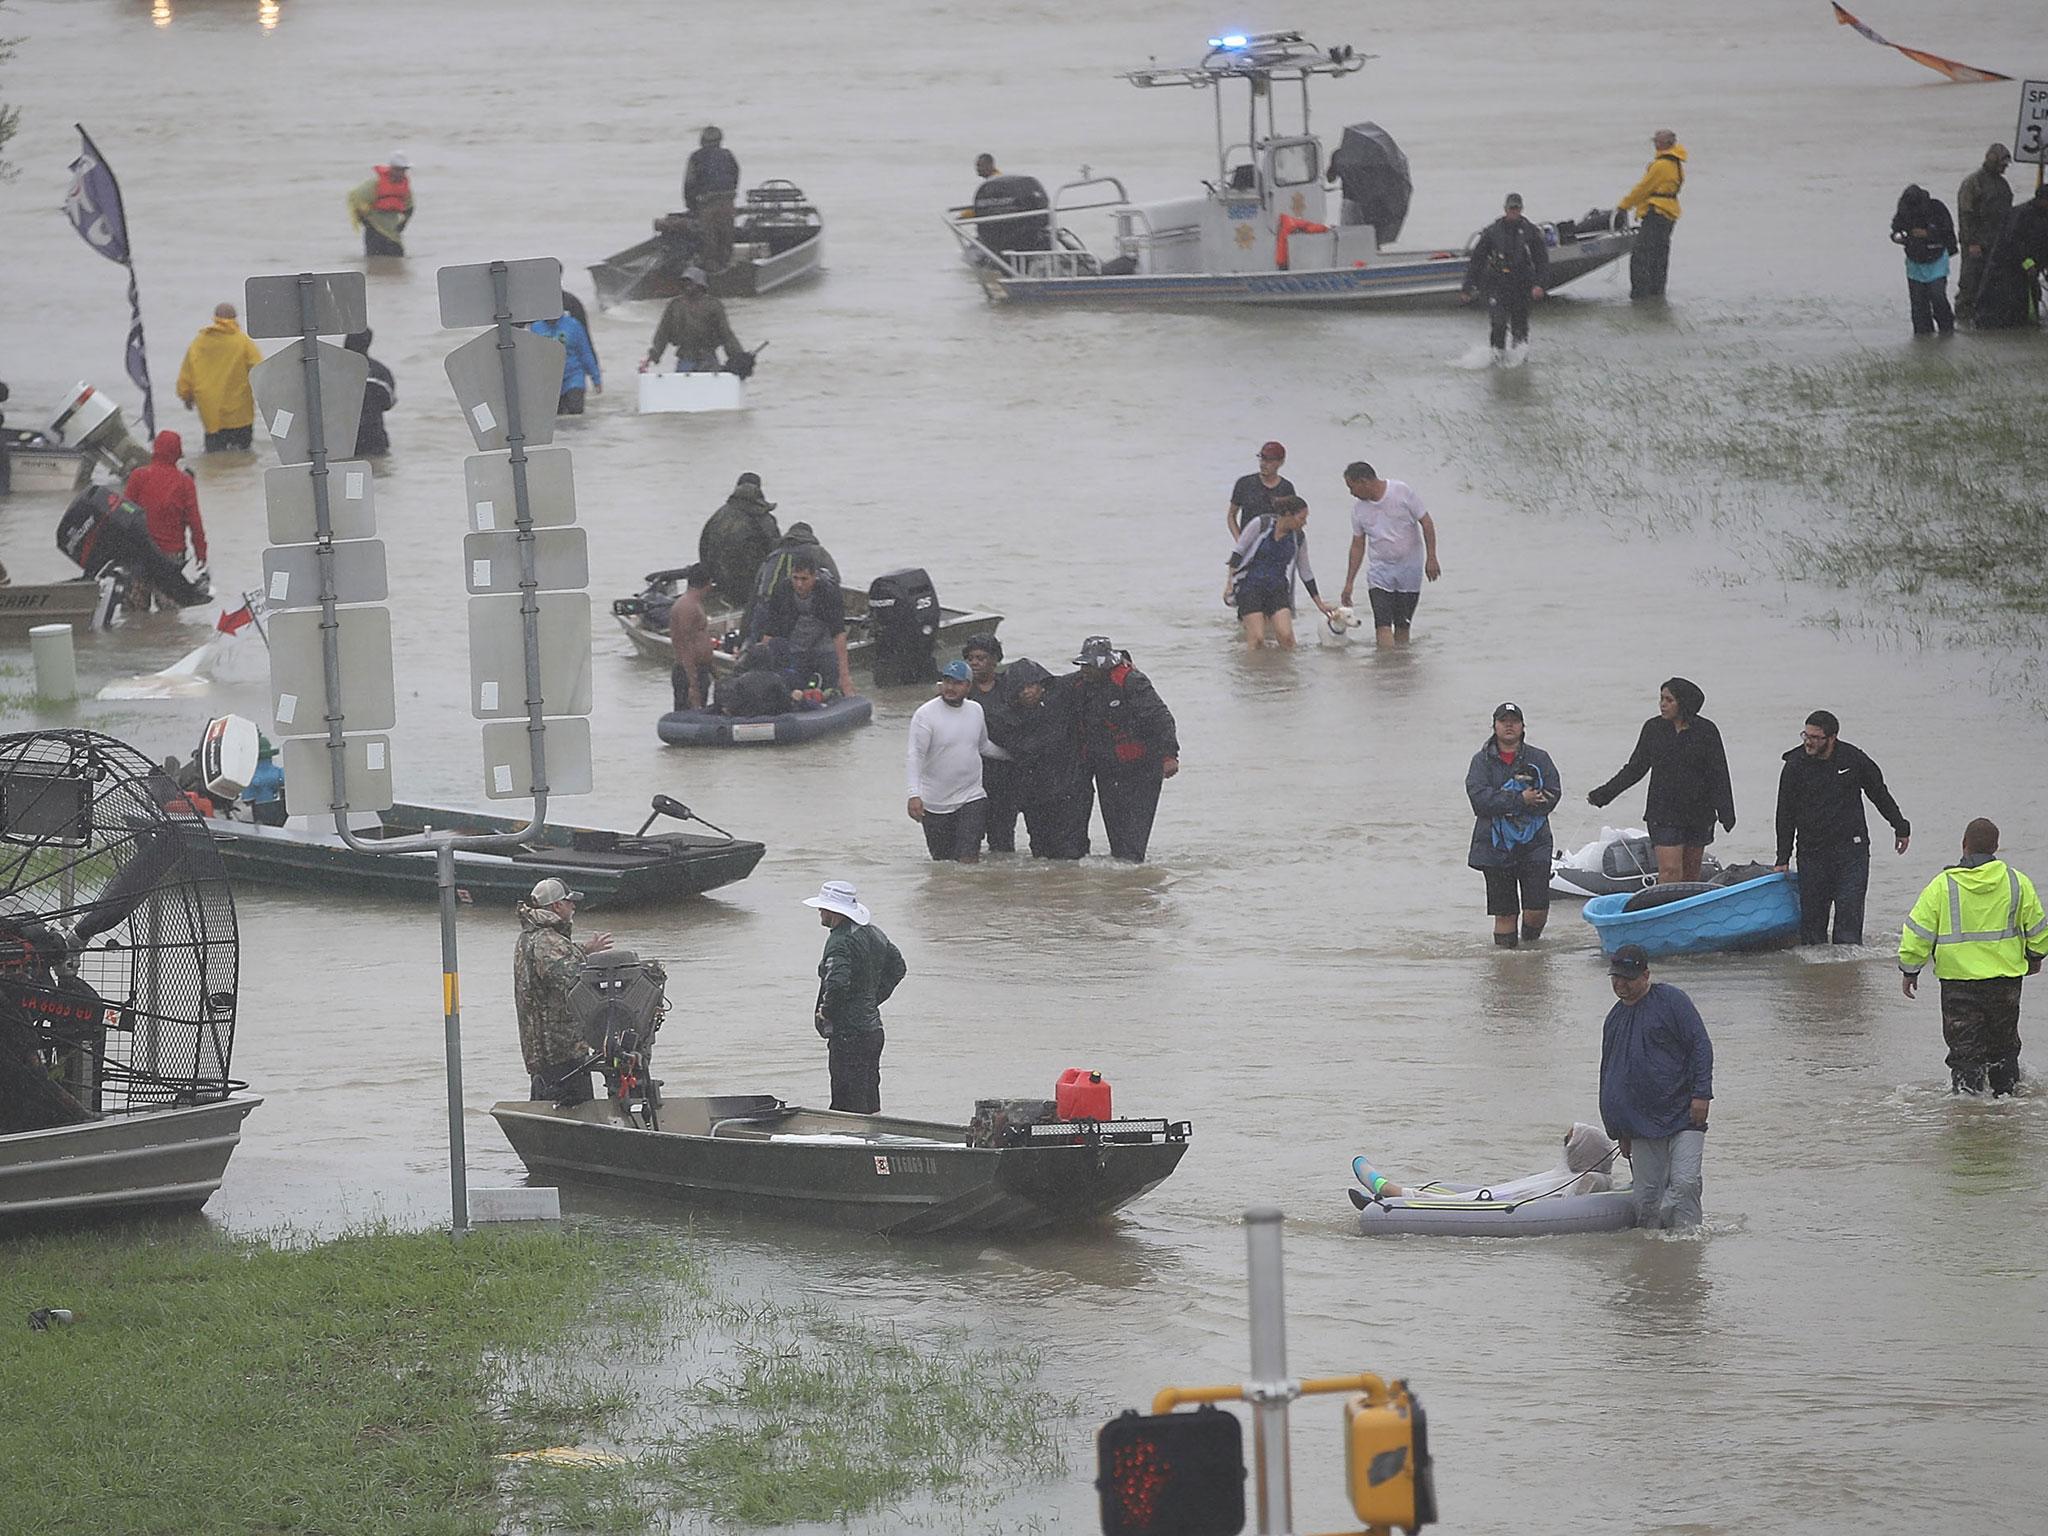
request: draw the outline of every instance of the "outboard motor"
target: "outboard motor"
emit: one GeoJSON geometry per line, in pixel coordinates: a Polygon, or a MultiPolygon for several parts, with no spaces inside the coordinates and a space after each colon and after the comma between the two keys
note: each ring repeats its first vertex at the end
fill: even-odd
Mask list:
{"type": "Polygon", "coordinates": [[[120,477],[152,461],[150,446],[135,440],[118,405],[92,386],[80,382],[73,389],[50,423],[47,435],[61,445],[77,449],[120,477]]]}
{"type": "Polygon", "coordinates": [[[935,590],[924,569],[907,569],[883,574],[872,582],[868,591],[870,628],[874,647],[873,671],[878,685],[926,682],[935,677],[934,648],[941,612],[935,590]]]}
{"type": "Polygon", "coordinates": [[[198,605],[210,600],[210,588],[187,578],[182,567],[159,550],[149,535],[146,513],[111,488],[93,486],[75,496],[60,519],[56,533],[57,547],[89,576],[97,577],[111,569],[122,578],[138,578],[181,607],[198,605]]]}
{"type": "Polygon", "coordinates": [[[1001,175],[983,179],[976,191],[973,208],[975,220],[992,219],[974,226],[980,241],[988,250],[1000,254],[1015,251],[1045,252],[1051,248],[1051,230],[1044,212],[1050,203],[1042,183],[1035,178],[1021,175],[1001,175]]]}
{"type": "Polygon", "coordinates": [[[667,1011],[665,970],[658,961],[642,960],[631,951],[613,950],[585,957],[568,998],[569,1008],[593,1054],[590,1065],[604,1075],[609,1095],[631,1116],[638,1110],[654,1126],[660,1100],[659,1083],[648,1075],[654,1038],[667,1011]]]}
{"type": "Polygon", "coordinates": [[[648,573],[644,579],[646,584],[642,592],[632,597],[614,599],[612,605],[613,615],[638,619],[646,628],[657,631],[666,631],[669,611],[678,596],[678,584],[686,579],[687,567],[648,573]]]}

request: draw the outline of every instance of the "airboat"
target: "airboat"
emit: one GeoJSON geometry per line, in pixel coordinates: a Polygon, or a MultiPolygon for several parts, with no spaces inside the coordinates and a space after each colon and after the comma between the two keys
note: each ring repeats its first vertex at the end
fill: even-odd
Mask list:
{"type": "MultiPolygon", "coordinates": [[[[1413,188],[1406,156],[1385,129],[1368,122],[1345,128],[1337,153],[1328,156],[1310,124],[1310,82],[1356,74],[1370,57],[1347,46],[1319,49],[1295,30],[1211,38],[1206,55],[1193,67],[1148,66],[1119,76],[1137,87],[1210,90],[1215,100],[1216,177],[1196,195],[1149,203],[1134,202],[1120,179],[1087,168],[1048,197],[1036,179],[1009,175],[985,180],[973,207],[951,210],[944,222],[993,300],[1056,304],[1180,304],[1243,303],[1331,305],[1452,298],[1462,290],[1470,246],[1398,247],[1413,188]],[[1110,219],[1114,252],[1092,251],[1069,222],[1084,212],[1110,219]],[[1246,88],[1247,114],[1227,123],[1225,95],[1240,83],[1246,88]],[[1298,111],[1283,114],[1281,86],[1298,86],[1298,111]]],[[[1549,248],[1549,289],[1562,287],[1627,255],[1637,237],[1624,212],[1594,208],[1581,217],[1539,224],[1549,248]]]]}
{"type": "Polygon", "coordinates": [[[246,1115],[261,1102],[229,1075],[237,1008],[238,939],[233,896],[208,828],[175,785],[134,748],[92,731],[62,730],[0,736],[0,1220],[124,1209],[200,1208],[220,1185],[246,1115]]]}

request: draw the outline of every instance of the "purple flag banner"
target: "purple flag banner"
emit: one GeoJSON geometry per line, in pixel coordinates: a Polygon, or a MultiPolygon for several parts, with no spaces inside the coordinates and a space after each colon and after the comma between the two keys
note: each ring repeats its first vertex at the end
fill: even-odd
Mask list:
{"type": "Polygon", "coordinates": [[[143,394],[143,422],[147,435],[155,437],[153,393],[149,375],[138,291],[122,200],[116,179],[84,128],[78,125],[82,143],[81,155],[70,164],[74,179],[64,201],[67,218],[90,247],[127,268],[131,324],[126,343],[126,372],[143,394]]]}

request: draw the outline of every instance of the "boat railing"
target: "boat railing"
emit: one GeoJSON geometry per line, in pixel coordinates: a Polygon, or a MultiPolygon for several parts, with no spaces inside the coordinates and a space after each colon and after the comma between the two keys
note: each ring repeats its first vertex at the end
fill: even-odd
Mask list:
{"type": "Polygon", "coordinates": [[[944,223],[971,259],[995,266],[1008,277],[1095,276],[1097,260],[1061,221],[1069,214],[1106,209],[1126,209],[1131,201],[1119,178],[1095,175],[1084,165],[1079,179],[1058,186],[1045,209],[973,215],[972,210],[949,210],[944,223]],[[1045,221],[1047,251],[997,251],[986,245],[975,231],[983,223],[1015,225],[1032,219],[1045,221]],[[1079,202],[1066,202],[1068,194],[1093,187],[1112,188],[1114,193],[1079,202]]]}

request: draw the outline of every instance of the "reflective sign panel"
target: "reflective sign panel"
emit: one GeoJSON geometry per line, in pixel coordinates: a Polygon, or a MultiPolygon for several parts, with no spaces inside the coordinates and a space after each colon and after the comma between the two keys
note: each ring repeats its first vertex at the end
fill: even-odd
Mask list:
{"type": "MultiPolygon", "coordinates": [[[[285,776],[287,802],[292,814],[315,818],[315,830],[332,830],[317,825],[323,812],[331,814],[333,795],[329,744],[324,736],[286,740],[282,745],[281,766],[285,776]]],[[[389,736],[377,734],[344,736],[344,797],[350,811],[383,811],[394,804],[389,736]]]]}
{"type": "MultiPolygon", "coordinates": [[[[264,479],[269,541],[276,544],[313,543],[317,538],[312,465],[294,464],[265,470],[264,479]]],[[[336,539],[368,538],[376,534],[374,478],[367,462],[353,459],[331,460],[327,462],[328,506],[331,536],[336,539]]]]}
{"type": "Polygon", "coordinates": [[[311,329],[317,335],[344,335],[368,328],[365,274],[360,271],[251,277],[246,281],[242,323],[248,336],[262,338],[301,336],[305,330],[303,304],[310,297],[313,323],[311,329]]]}
{"type": "MultiPolygon", "coordinates": [[[[525,721],[491,721],[482,726],[484,757],[484,789],[487,797],[497,799],[529,796],[534,792],[529,731],[525,721]]],[[[553,796],[589,794],[593,787],[591,735],[588,719],[552,716],[544,721],[544,766],[549,792],[553,796]]]]}
{"type": "MultiPolygon", "coordinates": [[[[522,718],[528,714],[522,598],[516,595],[475,597],[469,600],[471,711],[479,719],[522,718]]],[[[545,715],[585,715],[591,710],[591,603],[587,592],[544,593],[537,598],[541,712],[545,715]]]]}
{"type": "MultiPolygon", "coordinates": [[[[523,563],[517,531],[466,534],[463,545],[465,581],[472,594],[518,592],[522,577],[523,563]]],[[[538,529],[530,534],[533,546],[537,591],[572,591],[586,588],[589,580],[586,533],[582,528],[538,529]]]]}
{"type": "MultiPolygon", "coordinates": [[[[444,359],[447,374],[476,447],[485,451],[507,448],[511,415],[497,334],[489,331],[458,347],[444,359]]],[[[567,350],[560,340],[514,329],[510,333],[521,433],[528,446],[552,442],[567,350]]]]}
{"type": "MultiPolygon", "coordinates": [[[[279,614],[269,622],[271,701],[276,736],[326,735],[328,711],[319,610],[302,610],[279,614]]],[[[341,696],[338,703],[345,729],[364,732],[391,730],[395,725],[390,614],[383,606],[338,609],[336,638],[340,667],[341,696]]]]}
{"type": "MultiPolygon", "coordinates": [[[[313,456],[303,340],[295,341],[251,370],[250,382],[255,395],[259,422],[269,435],[281,463],[307,464],[313,456]]],[[[354,455],[368,373],[366,357],[326,342],[317,342],[317,353],[325,452],[334,457],[354,455]]]]}
{"type": "MultiPolygon", "coordinates": [[[[472,532],[514,528],[516,524],[516,503],[513,470],[508,452],[470,454],[464,459],[469,528],[472,532]]],[[[530,520],[534,526],[563,526],[576,521],[571,450],[551,447],[529,449],[526,459],[526,477],[530,520]]]]}
{"type": "MultiPolygon", "coordinates": [[[[293,609],[320,606],[321,586],[318,544],[273,546],[265,550],[263,592],[271,607],[293,609]]],[[[343,604],[381,602],[388,596],[385,545],[380,539],[338,541],[332,545],[332,576],[335,600],[343,604]]]]}

